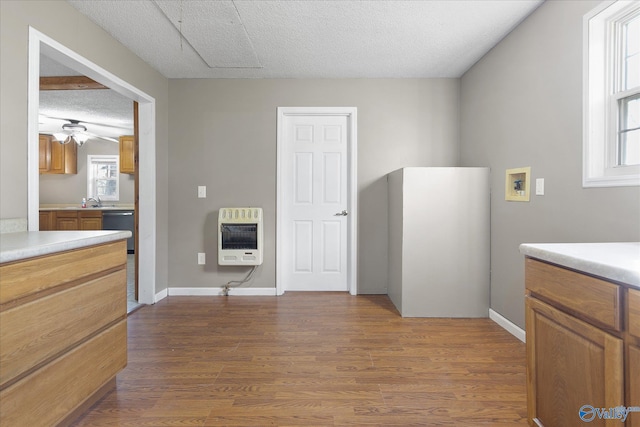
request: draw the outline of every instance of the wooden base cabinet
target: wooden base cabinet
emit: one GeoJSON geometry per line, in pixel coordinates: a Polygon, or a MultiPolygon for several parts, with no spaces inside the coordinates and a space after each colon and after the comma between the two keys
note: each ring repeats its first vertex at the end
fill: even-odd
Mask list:
{"type": "Polygon", "coordinates": [[[627,289],[621,284],[614,283],[527,257],[525,271],[526,291],[526,311],[528,418],[530,426],[556,427],[593,426],[620,427],[629,426],[640,427],[640,413],[630,413],[625,422],[618,418],[607,418],[602,411],[621,407],[640,406],[638,383],[640,376],[640,349],[628,346],[628,333],[625,328],[623,303],[627,289]]]}
{"type": "Polygon", "coordinates": [[[39,220],[40,218],[40,231],[82,230],[102,230],[102,212],[99,210],[80,210],[68,209],[70,210],[46,211],[40,211],[39,220]]]}
{"type": "MultiPolygon", "coordinates": [[[[640,408],[640,290],[636,289],[629,289],[627,296],[627,311],[628,315],[627,322],[628,327],[627,346],[627,367],[629,374],[629,379],[627,393],[628,398],[626,403],[628,407],[636,406],[640,408]]],[[[627,427],[640,427],[640,412],[629,415],[627,423],[627,427]]]]}
{"type": "MultiPolygon", "coordinates": [[[[528,383],[531,397],[528,407],[529,419],[543,426],[583,426],[584,422],[579,415],[581,406],[588,405],[598,408],[611,408],[622,405],[624,401],[623,374],[624,367],[623,350],[623,341],[534,298],[527,298],[527,337],[528,383]]],[[[604,421],[596,418],[588,425],[605,426],[604,421]]]]}
{"type": "Polygon", "coordinates": [[[126,280],[126,240],[114,242],[0,265],[0,384],[0,426],[48,426],[69,424],[79,411],[112,387],[115,375],[127,365],[126,280]]]}

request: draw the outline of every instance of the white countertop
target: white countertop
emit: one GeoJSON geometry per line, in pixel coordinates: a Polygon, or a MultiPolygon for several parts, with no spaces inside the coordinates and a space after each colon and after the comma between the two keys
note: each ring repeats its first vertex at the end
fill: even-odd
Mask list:
{"type": "Polygon", "coordinates": [[[9,262],[69,250],[125,239],[131,237],[131,231],[106,231],[41,231],[6,233],[0,235],[0,263],[9,262]]]}
{"type": "Polygon", "coordinates": [[[614,242],[610,243],[560,243],[538,244],[520,244],[520,252],[524,255],[611,280],[627,284],[640,289],[640,242],[614,242]]]}
{"type": "Polygon", "coordinates": [[[108,205],[97,207],[93,207],[89,204],[85,209],[78,205],[66,205],[63,204],[59,205],[41,205],[39,208],[40,211],[49,211],[72,210],[81,211],[98,210],[102,211],[111,210],[133,210],[135,209],[133,205],[108,205]]]}

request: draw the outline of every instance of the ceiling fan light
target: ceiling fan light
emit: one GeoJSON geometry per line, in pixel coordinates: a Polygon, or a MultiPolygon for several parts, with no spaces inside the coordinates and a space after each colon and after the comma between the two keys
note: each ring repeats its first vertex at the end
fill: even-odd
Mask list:
{"type": "Polygon", "coordinates": [[[89,138],[89,136],[85,134],[74,134],[73,137],[79,147],[83,145],[89,138]]]}
{"type": "Polygon", "coordinates": [[[59,143],[64,143],[68,136],[66,133],[58,132],[57,133],[53,133],[53,136],[55,140],[61,142],[59,143]]]}

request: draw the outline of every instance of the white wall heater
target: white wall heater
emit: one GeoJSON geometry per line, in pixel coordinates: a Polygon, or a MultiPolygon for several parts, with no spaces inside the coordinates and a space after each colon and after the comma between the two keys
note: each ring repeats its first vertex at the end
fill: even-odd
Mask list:
{"type": "Polygon", "coordinates": [[[219,212],[218,221],[218,265],[239,266],[243,265],[252,266],[262,265],[263,260],[263,213],[262,208],[245,207],[243,208],[221,208],[219,212]]]}

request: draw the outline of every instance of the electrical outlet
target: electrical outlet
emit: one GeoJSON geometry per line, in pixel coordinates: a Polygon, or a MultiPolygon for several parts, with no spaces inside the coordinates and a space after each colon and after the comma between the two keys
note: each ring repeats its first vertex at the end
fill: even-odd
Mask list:
{"type": "Polygon", "coordinates": [[[198,253],[198,264],[201,265],[205,265],[206,263],[206,258],[205,253],[198,253]]]}
{"type": "Polygon", "coordinates": [[[206,186],[198,186],[198,198],[206,198],[206,186]]]}

